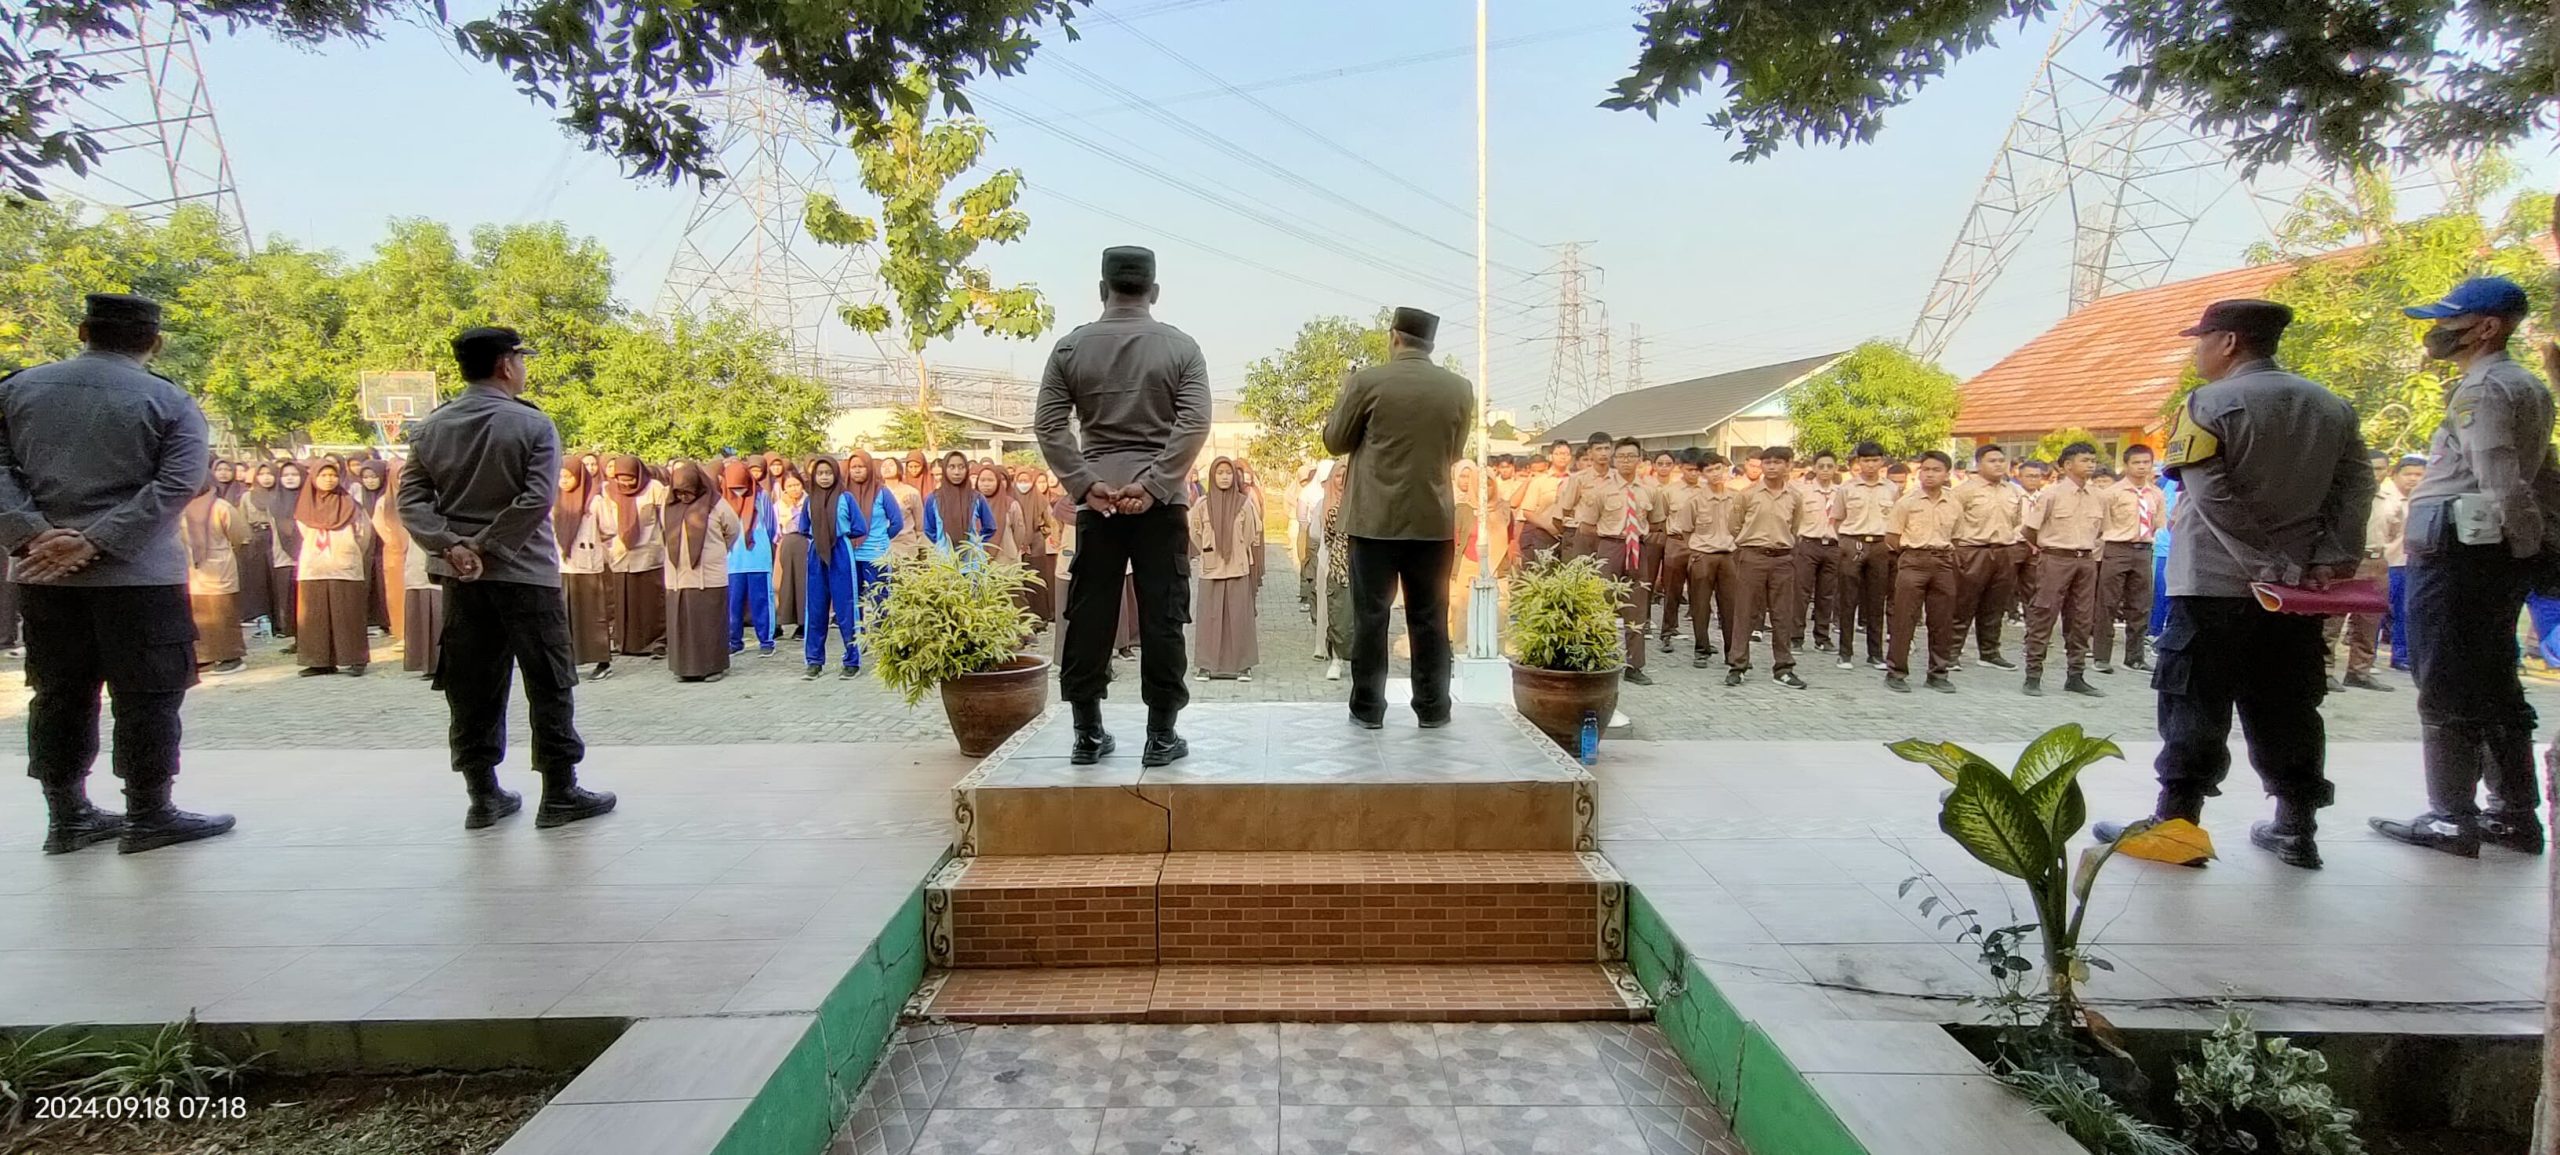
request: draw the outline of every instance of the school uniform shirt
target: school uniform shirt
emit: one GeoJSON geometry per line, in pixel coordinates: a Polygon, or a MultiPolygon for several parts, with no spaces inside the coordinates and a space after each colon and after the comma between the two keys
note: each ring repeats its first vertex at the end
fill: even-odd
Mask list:
{"type": "Polygon", "coordinates": [[[1667,528],[1670,533],[1684,541],[1688,550],[1694,553],[1723,553],[1735,550],[1736,496],[1723,487],[1702,485],[1684,488],[1674,496],[1667,528]]]}
{"type": "Polygon", "coordinates": [[[732,509],[715,498],[703,531],[704,536],[697,562],[692,559],[691,542],[675,540],[683,535],[682,516],[671,503],[661,503],[660,524],[666,588],[670,590],[689,589],[727,589],[729,548],[743,537],[744,523],[732,509]]]}
{"type": "Polygon", "coordinates": [[[1956,543],[1970,545],[2009,545],[2021,541],[2026,498],[2023,490],[2005,482],[1990,482],[1976,476],[1954,487],[1952,491],[1960,510],[1955,536],[1956,543]]]}
{"type": "Polygon", "coordinates": [[[619,573],[639,573],[662,568],[666,563],[659,513],[666,503],[666,488],[653,482],[634,498],[639,530],[630,544],[624,543],[621,523],[622,511],[614,493],[608,492],[597,496],[594,520],[604,538],[608,571],[619,573]]]}
{"type": "Polygon", "coordinates": [[[1962,504],[1943,486],[1934,497],[1921,488],[1915,488],[1896,502],[1890,515],[1888,534],[1898,539],[1900,547],[1906,549],[1931,549],[1952,547],[1955,543],[1962,514],[1962,504]]]}
{"type": "Polygon", "coordinates": [[[2048,484],[2031,507],[2024,528],[2036,531],[2038,548],[2052,550],[2095,550],[2100,544],[2110,498],[2108,491],[2092,483],[2085,484],[2065,478],[2048,484]]]}
{"type": "Polygon", "coordinates": [[[561,542],[560,572],[567,574],[597,574],[607,572],[607,549],[601,528],[602,518],[598,512],[603,499],[589,499],[576,531],[570,539],[561,542]]]}
{"type": "Polygon", "coordinates": [[[1641,480],[1628,481],[1613,471],[1596,479],[1581,479],[1580,484],[1569,486],[1576,499],[1573,519],[1578,529],[1594,531],[1600,538],[1620,538],[1632,532],[1641,535],[1646,510],[1653,496],[1641,480]]]}
{"type": "Polygon", "coordinates": [[[1839,485],[1824,487],[1809,481],[1795,483],[1805,497],[1805,509],[1798,533],[1800,539],[1823,541],[1835,541],[1840,533],[1831,519],[1832,497],[1839,485]]]}
{"type": "Polygon", "coordinates": [[[237,594],[240,588],[237,548],[246,544],[250,537],[245,517],[229,502],[216,497],[211,501],[203,531],[206,540],[201,550],[183,510],[179,523],[179,535],[187,553],[189,592],[194,595],[237,594]]]}
{"type": "Polygon", "coordinates": [[[2380,489],[2368,520],[2367,541],[2369,549],[2378,547],[2387,567],[2397,568],[2408,565],[2405,535],[2408,501],[2395,486],[2387,482],[2380,489]]]}
{"type": "Polygon", "coordinates": [[[349,525],[333,529],[323,529],[307,524],[301,526],[302,541],[297,560],[297,580],[305,582],[323,580],[360,582],[366,579],[368,546],[373,539],[373,530],[368,519],[359,514],[349,525]]]}
{"type": "Polygon", "coordinates": [[[1736,496],[1736,542],[1741,547],[1777,549],[1791,549],[1796,542],[1797,528],[1803,521],[1805,496],[1791,485],[1772,490],[1764,483],[1756,483],[1748,490],[1736,496]]]}
{"type": "Polygon", "coordinates": [[[1872,484],[1853,478],[1836,486],[1832,498],[1831,518],[1841,536],[1870,537],[1882,535],[1888,531],[1892,504],[1899,497],[1890,482],[1880,479],[1872,484]]]}
{"type": "Polygon", "coordinates": [[[728,573],[745,574],[749,573],[768,574],[773,570],[777,532],[773,506],[764,495],[756,494],[751,511],[751,519],[739,517],[736,510],[728,504],[725,494],[715,497],[741,528],[731,541],[725,561],[728,573]]]}
{"type": "Polygon", "coordinates": [[[2107,506],[2103,540],[2112,543],[2151,543],[2160,527],[2166,523],[2166,503],[2161,488],[2156,484],[2138,488],[2126,482],[2121,482],[2107,490],[2107,506]]]}

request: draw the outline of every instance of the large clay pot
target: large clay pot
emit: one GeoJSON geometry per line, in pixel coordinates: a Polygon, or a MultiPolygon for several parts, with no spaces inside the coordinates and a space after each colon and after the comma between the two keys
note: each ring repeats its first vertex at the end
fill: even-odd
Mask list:
{"type": "Polygon", "coordinates": [[[1035,655],[1023,655],[994,670],[965,675],[942,683],[940,690],[948,721],[964,756],[984,757],[1041,714],[1047,703],[1050,661],[1035,655]]]}
{"type": "Polygon", "coordinates": [[[1526,666],[1514,660],[1511,664],[1515,706],[1523,716],[1571,754],[1578,754],[1581,726],[1586,713],[1595,714],[1604,730],[1613,716],[1620,689],[1621,669],[1591,672],[1553,670],[1526,666]]]}

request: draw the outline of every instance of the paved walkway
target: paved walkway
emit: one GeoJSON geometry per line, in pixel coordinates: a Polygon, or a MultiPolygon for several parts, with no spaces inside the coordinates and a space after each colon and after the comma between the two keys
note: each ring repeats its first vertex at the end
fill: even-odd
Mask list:
{"type": "MultiPolygon", "coordinates": [[[[1960,694],[1888,694],[1874,670],[1837,671],[1830,661],[1810,658],[1799,668],[1810,688],[1796,692],[1770,682],[1764,665],[1744,687],[1724,687],[1722,669],[1692,669],[1684,642],[1678,655],[1651,654],[1656,686],[1626,686],[1621,704],[1642,739],[1795,740],[1896,733],[1923,715],[1937,731],[1985,740],[2024,740],[2061,721],[2079,721],[2094,732],[2141,738],[2154,734],[2153,697],[2140,673],[2092,677],[2110,696],[2095,700],[2059,693],[2058,670],[2042,700],[2019,695],[2017,674],[1975,667],[1957,673],[1960,694]]],[[[740,656],[730,678],[715,684],[677,684],[660,664],[625,658],[610,681],[583,685],[578,693],[581,726],[590,743],[624,745],[948,741],[938,700],[910,710],[873,680],[803,682],[799,642],[784,642],[777,657],[740,656]]],[[[416,676],[400,673],[397,644],[384,644],[368,677],[301,679],[273,640],[258,640],[247,673],[208,681],[189,697],[186,719],[189,749],[249,750],[295,747],[323,735],[328,745],[352,748],[424,748],[442,744],[447,720],[442,700],[416,676]]],[[[1329,701],[1347,697],[1347,683],[1325,681],[1310,620],[1298,611],[1283,560],[1261,601],[1261,665],[1250,682],[1193,682],[1194,699],[1202,702],[1329,701]]],[[[2417,735],[2413,698],[2405,674],[2385,673],[2399,693],[2348,691],[2333,695],[2325,710],[2334,741],[2413,741],[2417,735]]],[[[22,752],[25,693],[12,661],[0,665],[0,752],[22,752]]],[[[2560,685],[2531,680],[2527,692],[2548,716],[2560,717],[2560,685]]],[[[1134,663],[1122,663],[1118,695],[1135,700],[1134,663]]]]}

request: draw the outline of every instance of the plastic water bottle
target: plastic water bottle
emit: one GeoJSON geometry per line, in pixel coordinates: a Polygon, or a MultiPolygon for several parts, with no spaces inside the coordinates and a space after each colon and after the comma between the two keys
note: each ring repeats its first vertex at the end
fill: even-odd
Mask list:
{"type": "Polygon", "coordinates": [[[1586,711],[1581,724],[1579,736],[1579,760],[1585,767],[1596,764],[1597,747],[1600,739],[1601,723],[1595,711],[1586,711]]]}

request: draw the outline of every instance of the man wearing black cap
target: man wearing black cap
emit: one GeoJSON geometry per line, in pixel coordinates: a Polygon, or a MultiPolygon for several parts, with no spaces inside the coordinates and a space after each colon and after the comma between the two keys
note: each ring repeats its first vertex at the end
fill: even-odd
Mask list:
{"type": "Polygon", "coordinates": [[[509,687],[515,666],[522,669],[534,748],[532,763],[544,782],[535,824],[546,829],[608,813],[616,806],[616,795],[583,789],[576,774],[585,749],[574,724],[573,687],[577,684],[551,512],[557,493],[561,452],[555,425],[523,397],[529,350],[511,328],[467,329],[451,342],[467,388],[415,425],[399,491],[399,517],[420,547],[428,551],[427,569],[443,590],[444,626],[434,680],[449,702],[453,768],[464,777],[469,800],[464,827],[484,828],[521,810],[521,797],[500,787],[496,770],[504,756],[509,687]]]}
{"type": "Polygon", "coordinates": [[[41,783],[50,816],[44,852],[57,855],[120,836],[122,853],[133,853],[218,835],[233,829],[232,816],[189,814],[170,805],[171,787],[179,766],[182,698],[197,679],[186,553],[177,528],[184,506],[211,481],[207,427],[199,408],[180,388],[145,367],[162,346],[160,306],[136,295],[91,294],[79,330],[85,353],[0,378],[0,540],[20,589],[28,686],[28,773],[41,783]],[[99,751],[98,716],[102,687],[114,705],[114,773],[123,781],[126,813],[103,812],[90,803],[84,782],[99,751]]]}
{"type": "Polygon", "coordinates": [[[1126,245],[1105,250],[1102,261],[1102,316],[1060,338],[1047,361],[1037,396],[1035,426],[1043,457],[1080,508],[1061,655],[1061,693],[1073,710],[1075,733],[1071,763],[1091,764],[1115,749],[1102,724],[1100,703],[1108,693],[1112,639],[1118,628],[1124,573],[1134,582],[1139,615],[1140,687],[1149,712],[1142,765],[1161,767],[1188,755],[1175,723],[1188,700],[1182,627],[1189,619],[1187,574],[1189,473],[1208,436],[1211,404],[1205,360],[1196,342],[1176,328],[1152,318],[1150,310],[1159,295],[1153,251],[1126,245]]]}
{"type": "Polygon", "coordinates": [[[1391,317],[1389,361],[1359,370],[1347,379],[1322,434],[1328,452],[1349,457],[1349,475],[1343,509],[1344,531],[1350,540],[1350,587],[1354,617],[1352,721],[1369,730],[1383,726],[1390,606],[1401,586],[1412,655],[1412,709],[1425,729],[1446,725],[1450,716],[1451,649],[1447,608],[1456,534],[1452,466],[1463,453],[1476,397],[1470,381],[1430,361],[1439,318],[1419,309],[1397,308],[1391,317]]]}
{"type": "Polygon", "coordinates": [[[2406,512],[2408,643],[2417,690],[2428,811],[2406,822],[2374,818],[2371,827],[2388,839],[2473,858],[2484,843],[2536,855],[2546,847],[2532,753],[2536,715],[2521,691],[2515,625],[2529,585],[2546,569],[2555,531],[2547,519],[2560,515],[2560,465],[2551,445],[2555,403],[2545,383],[2508,355],[2509,344],[2531,308],[2522,288],[2504,277],[2464,281],[2438,303],[2403,310],[2410,317],[2436,322],[2423,338],[2430,358],[2454,362],[2463,372],[2445,396],[2445,414],[2406,512]]]}
{"type": "MultiPolygon", "coordinates": [[[[2318,708],[2326,692],[2320,618],[2269,612],[2252,597],[2251,583],[2316,584],[2351,576],[2361,559],[2373,484],[2353,407],[2319,385],[2280,368],[2272,360],[2293,312],[2277,302],[2234,300],[2214,303],[2185,335],[2196,337],[2193,362],[2206,383],[2188,396],[2176,419],[2162,458],[2183,489],[2175,508],[2166,583],[2171,608],[2156,649],[2153,679],[2163,749],[2154,765],[2159,788],[2154,817],[2195,821],[2230,769],[2229,736],[2235,708],[2245,730],[2252,762],[2276,805],[2275,820],[2252,825],[2251,843],[2298,867],[2318,868],[2315,811],[2334,800],[2325,772],[2325,730],[2318,708]]],[[[2123,825],[2100,822],[2097,837],[2112,841],[2123,825]]]]}

